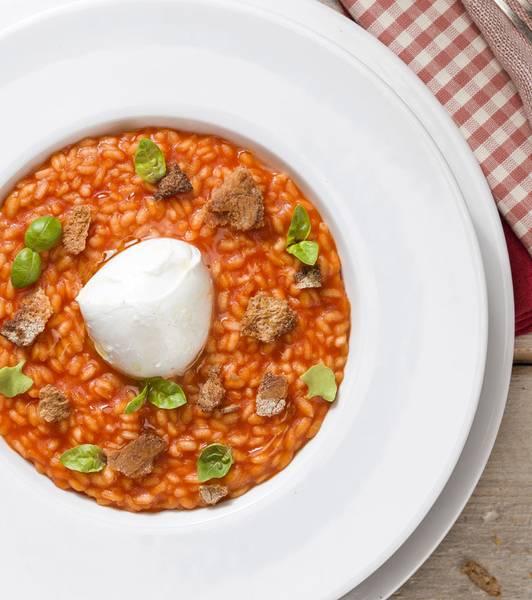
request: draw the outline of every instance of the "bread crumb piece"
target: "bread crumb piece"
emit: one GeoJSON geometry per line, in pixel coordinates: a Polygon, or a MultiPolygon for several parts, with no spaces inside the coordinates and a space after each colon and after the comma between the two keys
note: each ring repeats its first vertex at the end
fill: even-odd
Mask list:
{"type": "Polygon", "coordinates": [[[311,266],[304,266],[298,271],[296,273],[294,278],[296,287],[300,289],[311,288],[320,288],[322,284],[321,270],[318,264],[311,266]]]}
{"type": "Polygon", "coordinates": [[[178,164],[175,163],[168,166],[166,175],[158,182],[158,189],[155,195],[155,199],[160,200],[168,198],[180,193],[187,193],[192,191],[193,187],[188,177],[181,169],[178,164]]]}
{"type": "Polygon", "coordinates": [[[153,471],[154,461],[167,447],[165,440],[153,433],[146,433],[140,435],[137,439],[131,442],[121,449],[107,453],[108,462],[108,466],[114,470],[118,471],[130,478],[140,478],[149,474],[153,471]]]}
{"type": "Polygon", "coordinates": [[[243,231],[260,228],[264,225],[264,213],[263,194],[249,170],[244,167],[237,167],[225,180],[222,185],[214,190],[207,205],[208,219],[211,224],[223,226],[228,225],[236,230],[243,231]]]}
{"type": "Polygon", "coordinates": [[[218,503],[221,499],[228,495],[228,489],[226,486],[215,484],[211,485],[204,485],[200,486],[199,490],[200,496],[203,502],[208,505],[214,505],[218,503]]]}
{"type": "Polygon", "coordinates": [[[40,417],[48,423],[58,422],[69,417],[71,411],[69,399],[65,394],[55,387],[51,385],[47,385],[40,390],[39,395],[40,400],[38,406],[38,412],[40,417]]]}
{"type": "Polygon", "coordinates": [[[462,573],[468,576],[472,583],[492,597],[499,597],[501,594],[501,588],[496,578],[489,573],[486,569],[475,561],[469,560],[460,568],[462,573]]]}
{"type": "Polygon", "coordinates": [[[253,337],[264,343],[269,343],[274,341],[282,335],[289,332],[294,329],[297,323],[297,315],[289,306],[287,301],[268,296],[266,293],[260,292],[250,299],[241,323],[241,331],[242,335],[253,337]]]}
{"type": "Polygon", "coordinates": [[[205,382],[200,388],[198,400],[198,404],[202,409],[204,411],[208,412],[219,406],[223,399],[225,394],[225,390],[220,379],[220,366],[214,367],[210,370],[208,379],[205,382]]]}
{"type": "Polygon", "coordinates": [[[286,377],[273,375],[271,372],[267,372],[264,376],[260,384],[256,400],[256,414],[259,416],[270,417],[280,413],[286,407],[286,399],[288,392],[288,382],[286,377]]]}
{"type": "Polygon", "coordinates": [[[85,249],[88,232],[91,220],[91,210],[89,206],[85,205],[80,205],[71,209],[66,218],[63,228],[63,244],[68,254],[74,255],[78,255],[85,249]]]}
{"type": "Polygon", "coordinates": [[[32,344],[38,335],[44,331],[47,322],[53,313],[53,310],[50,302],[43,290],[40,288],[31,294],[25,297],[20,306],[12,318],[4,322],[0,330],[0,334],[17,346],[28,346],[32,344]]]}

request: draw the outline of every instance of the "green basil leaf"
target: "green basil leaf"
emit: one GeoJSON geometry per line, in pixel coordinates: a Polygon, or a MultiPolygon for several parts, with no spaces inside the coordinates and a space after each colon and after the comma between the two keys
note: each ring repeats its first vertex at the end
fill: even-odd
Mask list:
{"type": "Polygon", "coordinates": [[[308,386],[308,397],[320,396],[325,400],[329,402],[333,402],[336,396],[337,390],[337,386],[335,376],[333,371],[322,363],[318,363],[310,368],[300,377],[304,383],[308,386]]]}
{"type": "Polygon", "coordinates": [[[52,216],[42,216],[31,222],[25,233],[25,243],[27,247],[37,252],[47,251],[58,243],[62,234],[62,227],[60,221],[56,218],[52,216]]]}
{"type": "Polygon", "coordinates": [[[298,204],[294,210],[287,235],[287,246],[288,246],[301,241],[306,240],[311,230],[311,225],[310,218],[307,211],[303,206],[298,204]]]}
{"type": "Polygon", "coordinates": [[[158,377],[148,380],[148,401],[159,408],[164,409],[173,409],[188,403],[184,392],[180,386],[174,382],[158,377]]]}
{"type": "Polygon", "coordinates": [[[92,444],[83,444],[66,451],[60,456],[60,462],[67,468],[71,470],[85,473],[100,472],[105,466],[106,462],[104,453],[100,447],[92,444]]]}
{"type": "Polygon", "coordinates": [[[202,451],[197,460],[197,473],[199,482],[202,483],[211,479],[224,477],[229,471],[233,463],[233,458],[231,448],[219,443],[214,443],[205,447],[202,451]]]}
{"type": "Polygon", "coordinates": [[[149,385],[146,384],[140,393],[131,400],[127,405],[125,409],[125,414],[130,414],[139,410],[145,403],[147,399],[149,385]]]}
{"type": "Polygon", "coordinates": [[[139,142],[135,155],[134,161],[136,173],[146,182],[154,184],[164,177],[166,173],[166,165],[163,153],[157,144],[147,138],[142,138],[139,142]]]}
{"type": "Polygon", "coordinates": [[[11,272],[11,282],[15,288],[21,288],[29,286],[37,281],[41,273],[41,259],[38,253],[29,248],[23,248],[16,256],[13,262],[11,272]]]}
{"type": "Polygon", "coordinates": [[[0,369],[0,393],[6,397],[11,398],[24,393],[32,387],[33,383],[32,379],[22,373],[22,369],[25,363],[25,360],[21,360],[15,367],[4,367],[0,369]]]}
{"type": "Polygon", "coordinates": [[[315,264],[317,260],[319,251],[319,246],[317,242],[313,241],[302,241],[292,245],[287,248],[287,252],[293,255],[297,258],[303,263],[311,266],[315,264]]]}

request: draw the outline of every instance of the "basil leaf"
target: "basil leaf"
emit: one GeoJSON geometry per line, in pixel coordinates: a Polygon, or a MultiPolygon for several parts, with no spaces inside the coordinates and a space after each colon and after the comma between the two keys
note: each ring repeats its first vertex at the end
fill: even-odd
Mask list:
{"type": "Polygon", "coordinates": [[[39,255],[30,248],[23,248],[16,256],[13,262],[11,272],[11,282],[15,288],[21,288],[29,286],[37,281],[41,273],[41,259],[39,255]]]}
{"type": "Polygon", "coordinates": [[[37,252],[40,252],[48,250],[57,244],[62,234],[62,227],[60,221],[56,218],[52,216],[44,216],[36,219],[29,225],[25,233],[25,243],[27,247],[37,252]]]}
{"type": "Polygon", "coordinates": [[[325,400],[329,402],[333,402],[336,396],[337,390],[336,380],[333,371],[322,363],[318,363],[306,371],[300,378],[308,387],[308,397],[320,396],[325,400]]]}
{"type": "Polygon", "coordinates": [[[310,218],[307,211],[303,206],[298,204],[294,210],[287,235],[287,246],[288,246],[301,241],[306,240],[311,230],[311,225],[310,218]]]}
{"type": "Polygon", "coordinates": [[[67,468],[71,470],[86,473],[99,472],[104,468],[106,463],[104,453],[100,447],[92,444],[83,444],[66,451],[60,456],[60,462],[67,468]]]}
{"type": "Polygon", "coordinates": [[[166,173],[166,165],[164,156],[159,146],[147,138],[142,138],[139,142],[135,155],[134,161],[136,173],[145,181],[153,184],[159,181],[166,173]]]}
{"type": "Polygon", "coordinates": [[[130,414],[139,410],[145,403],[147,399],[149,384],[146,384],[140,393],[131,400],[127,405],[125,409],[125,414],[130,414]]]}
{"type": "Polygon", "coordinates": [[[24,393],[32,387],[33,383],[32,379],[22,373],[22,369],[26,361],[22,360],[15,367],[4,367],[0,369],[0,393],[6,397],[11,398],[24,393]]]}
{"type": "Polygon", "coordinates": [[[319,246],[317,242],[313,241],[302,241],[292,245],[287,248],[287,252],[293,255],[297,258],[303,263],[311,266],[315,264],[317,260],[319,251],[319,246]]]}
{"type": "Polygon", "coordinates": [[[148,380],[148,401],[159,408],[164,409],[173,409],[188,403],[184,392],[180,386],[174,382],[158,377],[148,380]]]}
{"type": "Polygon", "coordinates": [[[197,460],[197,473],[199,482],[202,483],[211,479],[224,477],[229,471],[233,463],[233,460],[231,448],[219,443],[213,443],[203,449],[197,460]]]}

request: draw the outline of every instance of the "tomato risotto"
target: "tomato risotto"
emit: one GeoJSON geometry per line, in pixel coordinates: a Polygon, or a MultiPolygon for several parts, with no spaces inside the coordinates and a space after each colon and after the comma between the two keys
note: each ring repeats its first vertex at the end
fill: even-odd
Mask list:
{"type": "Polygon", "coordinates": [[[286,174],[270,169],[249,151],[219,137],[152,128],[87,139],[55,153],[48,161],[15,185],[0,209],[0,432],[9,445],[61,488],[85,493],[99,503],[132,511],[196,508],[235,498],[288,466],[297,451],[317,433],[343,377],[348,351],[350,310],[334,240],[317,210],[286,174]],[[153,301],[155,319],[146,336],[142,310],[153,301]],[[170,294],[155,298],[159,286],[175,285],[170,294]],[[127,302],[129,313],[119,313],[127,302]]]}

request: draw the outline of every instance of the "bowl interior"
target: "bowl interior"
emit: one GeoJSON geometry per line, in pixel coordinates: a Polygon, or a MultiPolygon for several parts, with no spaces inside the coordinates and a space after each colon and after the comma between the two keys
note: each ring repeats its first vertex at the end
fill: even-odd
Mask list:
{"type": "MultiPolygon", "coordinates": [[[[237,499],[223,503],[214,509],[197,509],[193,511],[166,511],[131,514],[111,507],[100,506],[87,496],[58,488],[46,477],[41,475],[1,439],[0,448],[3,463],[10,466],[41,498],[55,504],[60,501],[67,510],[73,510],[86,516],[138,528],[181,528],[219,518],[255,503],[271,493],[280,492],[288,481],[295,482],[326,447],[334,447],[340,423],[347,422],[356,415],[358,405],[362,400],[362,394],[349,394],[359,399],[348,404],[340,400],[348,393],[356,374],[357,357],[367,336],[366,345],[370,343],[370,336],[365,333],[372,319],[362,317],[364,302],[368,302],[372,290],[369,282],[362,286],[356,284],[362,269],[356,262],[352,230],[347,240],[345,229],[331,206],[331,190],[322,183],[323,175],[303,164],[292,150],[255,125],[228,114],[213,114],[199,118],[166,114],[98,115],[91,124],[73,124],[40,140],[34,140],[36,152],[32,158],[22,157],[14,161],[12,175],[6,180],[0,180],[3,197],[19,179],[38,166],[57,150],[88,137],[112,134],[147,127],[166,127],[179,130],[220,136],[250,150],[272,169],[288,173],[321,213],[332,232],[342,261],[342,272],[347,293],[351,303],[352,323],[349,355],[337,402],[333,404],[317,436],[303,447],[284,471],[237,499]],[[361,297],[360,290],[365,290],[366,300],[361,297]]],[[[181,107],[180,114],[187,113],[187,107],[181,107]]]]}

